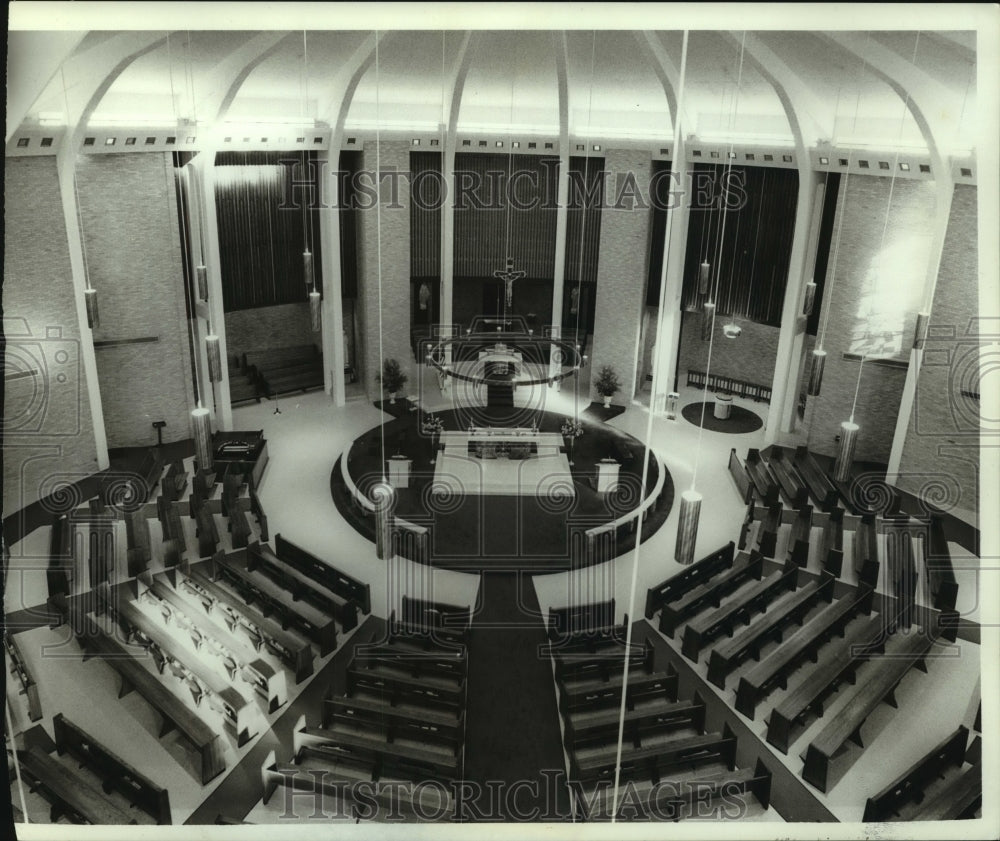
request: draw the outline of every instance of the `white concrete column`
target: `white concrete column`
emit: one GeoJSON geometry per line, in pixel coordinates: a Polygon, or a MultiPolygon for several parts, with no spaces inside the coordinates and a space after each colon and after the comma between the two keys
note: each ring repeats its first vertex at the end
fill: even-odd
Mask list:
{"type": "Polygon", "coordinates": [[[793,357],[796,335],[804,329],[804,320],[800,317],[805,285],[812,277],[812,265],[809,260],[809,246],[813,229],[813,215],[817,206],[816,195],[821,175],[812,170],[808,155],[799,153],[798,157],[799,181],[795,221],[772,386],[771,402],[764,434],[764,447],[775,443],[782,432],[787,432],[796,401],[795,380],[798,373],[800,359],[793,357]]]}
{"type": "Polygon", "coordinates": [[[693,168],[685,160],[686,154],[682,140],[673,151],[672,175],[679,175],[679,182],[671,185],[671,201],[664,238],[664,250],[660,283],[661,287],[654,349],[651,412],[662,413],[666,408],[667,394],[674,390],[674,379],[677,363],[682,317],[681,307],[690,209],[694,198],[693,168]]]}
{"type": "Polygon", "coordinates": [[[340,219],[338,175],[340,151],[338,145],[318,154],[320,218],[319,232],[321,247],[321,273],[323,289],[322,314],[322,351],[324,362],[324,388],[333,398],[336,406],[343,406],[346,401],[344,374],[343,318],[340,219]]]}
{"type": "Polygon", "coordinates": [[[85,376],[86,394],[90,405],[98,468],[104,470],[110,467],[107,440],[92,332],[88,325],[84,292],[86,284],[82,239],[75,185],[76,151],[65,144],[57,156],[56,163],[70,258],[74,291],[80,330],[80,353],[85,376]]]}
{"type": "MultiPolygon", "coordinates": [[[[931,314],[933,300],[954,196],[954,181],[949,172],[939,173],[936,183],[936,226],[924,284],[923,311],[931,314]]],[[[899,470],[915,398],[923,354],[922,349],[911,348],[908,367],[887,468],[887,477],[890,482],[894,482],[899,470]]],[[[904,336],[903,341],[912,343],[913,336],[904,336]]]]}
{"type": "MultiPolygon", "coordinates": [[[[220,352],[223,360],[221,381],[214,384],[215,416],[217,427],[224,431],[232,430],[233,424],[228,367],[228,355],[225,325],[225,317],[221,276],[221,257],[219,242],[214,182],[214,150],[208,149],[193,159],[196,186],[191,195],[197,202],[202,224],[201,234],[205,251],[203,258],[207,267],[208,287],[208,298],[207,313],[212,331],[219,337],[220,352]]],[[[209,384],[203,380],[202,388],[208,390],[209,384]]],[[[199,341],[198,357],[203,353],[199,341]]]]}

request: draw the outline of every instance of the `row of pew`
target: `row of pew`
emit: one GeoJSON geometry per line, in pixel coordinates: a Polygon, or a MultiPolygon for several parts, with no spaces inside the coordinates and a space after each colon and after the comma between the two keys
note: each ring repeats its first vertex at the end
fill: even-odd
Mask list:
{"type": "Polygon", "coordinates": [[[401,811],[412,818],[433,812],[439,820],[455,817],[454,784],[463,778],[464,769],[467,648],[471,609],[404,598],[401,619],[392,614],[384,635],[356,645],[341,687],[330,686],[323,700],[318,727],[308,726],[305,714],[298,720],[293,733],[294,756],[287,762],[280,762],[272,750],[261,768],[265,804],[280,786],[336,798],[358,819],[378,819],[380,815],[401,811]],[[353,795],[364,790],[367,806],[353,795]]]}
{"type": "Polygon", "coordinates": [[[678,820],[687,817],[708,817],[706,804],[717,803],[721,796],[752,793],[765,809],[769,804],[771,775],[762,763],[743,768],[736,768],[736,738],[727,725],[721,732],[706,730],[706,705],[697,691],[689,698],[678,698],[678,674],[673,668],[657,669],[655,650],[648,641],[627,648],[628,619],[621,625],[613,625],[614,601],[549,611],[549,651],[557,690],[574,810],[579,819],[594,821],[621,817],[621,809],[637,810],[639,819],[678,820]],[[612,803],[616,768],[620,785],[631,788],[628,797],[612,803]]]}
{"type": "Polygon", "coordinates": [[[324,383],[323,357],[315,345],[309,344],[250,351],[241,354],[231,361],[230,371],[239,373],[238,385],[235,392],[231,389],[232,401],[245,401],[323,387],[324,383]]]}

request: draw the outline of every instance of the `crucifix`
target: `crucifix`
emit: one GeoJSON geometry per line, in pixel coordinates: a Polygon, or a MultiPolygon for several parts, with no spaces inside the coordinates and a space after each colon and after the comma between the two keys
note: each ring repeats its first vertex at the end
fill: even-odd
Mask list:
{"type": "Polygon", "coordinates": [[[522,278],[526,275],[526,271],[522,270],[514,271],[514,261],[511,257],[506,260],[506,266],[504,270],[497,270],[493,273],[496,278],[504,281],[505,285],[505,303],[508,308],[511,306],[514,281],[522,278]]]}

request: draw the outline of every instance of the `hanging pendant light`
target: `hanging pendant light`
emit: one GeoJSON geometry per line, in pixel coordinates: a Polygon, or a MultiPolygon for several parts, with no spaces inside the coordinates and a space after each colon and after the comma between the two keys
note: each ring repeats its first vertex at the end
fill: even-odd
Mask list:
{"type": "Polygon", "coordinates": [[[208,287],[207,266],[201,264],[195,268],[198,294],[201,301],[208,301],[208,287]]]}
{"type": "Polygon", "coordinates": [[[191,413],[192,424],[193,428],[197,469],[202,470],[210,470],[213,463],[211,440],[210,415],[209,410],[199,405],[191,413]]]}
{"type": "Polygon", "coordinates": [[[209,376],[211,383],[220,382],[222,378],[221,350],[219,337],[213,334],[205,335],[205,348],[207,359],[209,376]]]}
{"type": "Polygon", "coordinates": [[[320,332],[322,327],[322,320],[321,309],[322,295],[314,289],[309,293],[309,298],[311,322],[312,332],[320,332]]]}
{"type": "Polygon", "coordinates": [[[803,314],[807,316],[811,315],[814,307],[817,288],[817,284],[812,280],[806,283],[803,307],[803,314]]]}
{"type": "Polygon", "coordinates": [[[826,350],[818,349],[812,351],[811,364],[807,392],[808,396],[818,396],[820,393],[827,354],[826,350]]]}
{"type": "Polygon", "coordinates": [[[701,335],[702,341],[709,341],[711,338],[716,308],[715,302],[707,301],[703,306],[701,330],[701,335]]]}
{"type": "Polygon", "coordinates": [[[310,287],[314,286],[313,263],[313,255],[307,246],[303,253],[303,272],[305,284],[310,287]]]}
{"type": "Polygon", "coordinates": [[[702,498],[702,494],[693,489],[688,489],[681,494],[681,503],[675,550],[675,560],[680,564],[688,565],[693,562],[698,531],[702,498]]]}
{"type": "Polygon", "coordinates": [[[928,331],[930,313],[926,312],[921,312],[917,314],[914,335],[913,348],[918,350],[924,347],[928,331]]]}
{"type": "Polygon", "coordinates": [[[860,429],[859,425],[851,421],[845,421],[840,424],[840,447],[834,468],[834,476],[837,481],[845,482],[849,479],[854,457],[858,433],[860,429]]]}
{"type": "Polygon", "coordinates": [[[96,289],[89,287],[84,291],[87,318],[89,328],[93,330],[100,326],[97,293],[96,289]]]}
{"type": "Polygon", "coordinates": [[[711,270],[711,266],[707,260],[703,260],[699,267],[699,284],[698,291],[701,296],[708,292],[711,270]]]}

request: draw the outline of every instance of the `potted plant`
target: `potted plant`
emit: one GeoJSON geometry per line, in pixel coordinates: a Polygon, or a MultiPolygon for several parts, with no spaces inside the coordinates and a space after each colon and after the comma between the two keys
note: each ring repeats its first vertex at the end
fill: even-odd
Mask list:
{"type": "Polygon", "coordinates": [[[562,422],[561,433],[566,441],[569,452],[569,465],[574,465],[573,457],[576,438],[583,434],[583,425],[577,420],[568,418],[562,422]]]}
{"type": "Polygon", "coordinates": [[[444,426],[443,420],[432,413],[428,413],[423,419],[422,424],[422,429],[423,433],[429,435],[431,440],[431,447],[432,455],[430,461],[432,464],[436,463],[436,454],[439,438],[444,426]]]}
{"type": "Polygon", "coordinates": [[[396,396],[408,379],[407,375],[402,371],[397,359],[384,359],[381,373],[376,375],[376,381],[381,383],[383,388],[389,396],[391,404],[395,404],[395,400],[396,396]]]}
{"type": "Polygon", "coordinates": [[[597,376],[594,381],[594,389],[604,398],[604,407],[609,409],[611,397],[620,390],[621,385],[617,374],[612,366],[606,365],[600,368],[597,376]]]}

